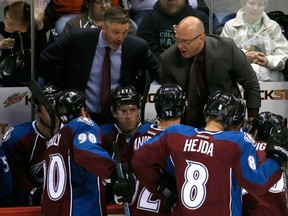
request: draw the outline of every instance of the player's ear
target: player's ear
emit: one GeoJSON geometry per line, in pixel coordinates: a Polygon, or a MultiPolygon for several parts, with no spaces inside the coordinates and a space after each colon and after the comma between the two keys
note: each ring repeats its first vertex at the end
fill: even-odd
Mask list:
{"type": "Polygon", "coordinates": [[[80,113],[81,111],[81,116],[87,117],[88,119],[89,116],[87,108],[83,107],[82,106],[80,113]]]}
{"type": "Polygon", "coordinates": [[[114,110],[110,111],[112,112],[112,116],[116,119],[117,119],[117,116],[115,108],[114,110]]]}
{"type": "Polygon", "coordinates": [[[38,119],[39,119],[40,115],[40,114],[39,110],[35,110],[35,118],[38,119]]]}
{"type": "Polygon", "coordinates": [[[35,118],[38,119],[39,119],[41,114],[41,110],[40,106],[34,106],[35,118]]]}

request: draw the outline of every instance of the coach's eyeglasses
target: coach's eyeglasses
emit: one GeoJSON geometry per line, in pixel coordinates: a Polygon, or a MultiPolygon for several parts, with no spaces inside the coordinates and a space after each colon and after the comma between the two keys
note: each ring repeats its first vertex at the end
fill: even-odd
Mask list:
{"type": "Polygon", "coordinates": [[[175,42],[175,43],[184,45],[185,46],[189,45],[191,43],[195,40],[200,36],[204,34],[203,33],[199,34],[195,37],[192,39],[179,39],[175,37],[177,26],[178,25],[173,25],[172,31],[174,32],[173,39],[175,42]]]}

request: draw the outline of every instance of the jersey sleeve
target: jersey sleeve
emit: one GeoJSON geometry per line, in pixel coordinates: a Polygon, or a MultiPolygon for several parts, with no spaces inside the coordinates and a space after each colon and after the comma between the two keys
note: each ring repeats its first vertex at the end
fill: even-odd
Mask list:
{"type": "Polygon", "coordinates": [[[281,178],[281,172],[279,163],[275,160],[271,159],[268,159],[261,163],[259,163],[259,158],[256,151],[255,144],[256,144],[249,134],[243,132],[244,140],[243,145],[240,145],[241,149],[241,153],[239,157],[236,161],[234,168],[237,180],[240,186],[246,189],[251,193],[258,194],[263,194],[263,192],[268,191],[271,186],[281,178]]]}
{"type": "Polygon", "coordinates": [[[5,156],[1,146],[0,147],[0,202],[1,204],[3,200],[5,203],[5,201],[12,191],[12,176],[11,172],[7,159],[7,157],[5,156]]]}
{"type": "Polygon", "coordinates": [[[80,119],[80,121],[83,121],[81,126],[75,132],[73,140],[73,157],[76,163],[77,163],[89,171],[100,177],[105,178],[110,178],[111,174],[115,167],[115,163],[114,162],[106,150],[103,149],[101,145],[100,134],[100,130],[98,126],[94,123],[92,123],[86,119],[80,119]]]}
{"type": "Polygon", "coordinates": [[[19,185],[21,189],[25,192],[30,192],[35,186],[31,180],[30,173],[29,169],[31,165],[30,162],[32,152],[32,148],[30,148],[31,143],[36,141],[29,139],[29,134],[32,133],[33,129],[30,121],[29,123],[25,123],[18,126],[14,128],[10,128],[4,136],[2,146],[3,146],[3,150],[8,159],[11,170],[12,176],[13,174],[13,179],[17,185],[19,185]]]}
{"type": "Polygon", "coordinates": [[[133,171],[138,179],[151,193],[155,193],[159,184],[161,173],[159,167],[165,168],[167,159],[169,155],[166,150],[165,140],[168,138],[165,136],[166,132],[163,132],[161,135],[154,137],[146,142],[145,145],[138,150],[134,152],[131,163],[133,171]],[[149,158],[153,158],[153,161],[149,160],[149,158]]]}

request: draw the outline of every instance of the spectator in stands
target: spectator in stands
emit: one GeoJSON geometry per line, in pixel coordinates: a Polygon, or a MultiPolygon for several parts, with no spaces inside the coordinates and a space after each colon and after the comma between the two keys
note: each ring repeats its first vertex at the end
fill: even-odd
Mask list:
{"type": "Polygon", "coordinates": [[[55,28],[56,35],[60,35],[67,21],[74,16],[81,13],[81,7],[84,1],[85,0],[50,0],[50,1],[46,9],[46,13],[45,14],[50,24],[50,28],[55,28]]]}
{"type": "Polygon", "coordinates": [[[91,118],[99,125],[106,123],[113,119],[109,108],[101,110],[100,95],[107,92],[101,91],[102,73],[103,61],[106,47],[110,47],[111,71],[111,80],[110,90],[120,85],[133,85],[142,96],[146,83],[146,69],[150,74],[153,79],[159,81],[159,64],[151,52],[145,40],[133,35],[127,35],[129,27],[129,14],[125,9],[118,7],[112,7],[107,9],[104,16],[104,23],[101,29],[82,29],[73,31],[69,36],[60,39],[46,48],[41,55],[41,63],[42,69],[46,82],[57,82],[61,89],[75,88],[86,93],[86,102],[91,118]],[[59,77],[55,67],[60,65],[64,65],[65,69],[60,71],[59,77]],[[105,119],[109,116],[109,120],[105,119]]]}
{"type": "MultiPolygon", "coordinates": [[[[147,12],[153,10],[153,7],[157,1],[158,0],[131,0],[130,3],[131,3],[131,7],[132,17],[136,24],[139,26],[143,18],[147,12]]],[[[192,8],[203,10],[208,16],[209,14],[209,10],[204,0],[189,0],[189,3],[192,8]]]]}
{"type": "MultiPolygon", "coordinates": [[[[44,106],[32,95],[32,102],[35,112],[36,120],[20,124],[10,128],[4,136],[2,146],[7,158],[12,171],[14,186],[14,206],[36,205],[40,205],[40,201],[42,192],[43,180],[43,164],[44,154],[48,140],[51,138],[51,123],[49,115],[44,106]],[[34,197],[32,204],[29,199],[29,195],[34,197]]],[[[50,102],[54,104],[54,99],[59,90],[51,85],[46,85],[41,88],[50,102]]],[[[60,121],[55,117],[55,133],[61,126],[60,121]]]]}
{"type": "Polygon", "coordinates": [[[137,30],[137,35],[146,40],[152,52],[153,52],[157,59],[160,59],[160,54],[174,43],[173,36],[173,26],[178,24],[182,19],[188,16],[194,16],[199,18],[204,24],[206,34],[209,30],[208,25],[209,23],[207,14],[202,11],[192,8],[189,4],[188,0],[177,0],[173,1],[167,0],[158,0],[155,4],[152,10],[147,12],[143,18],[137,30]]]}
{"type": "Polygon", "coordinates": [[[285,66],[285,62],[288,58],[288,44],[287,40],[283,34],[278,23],[270,19],[264,11],[268,5],[268,0],[241,0],[242,8],[237,13],[236,18],[229,20],[224,26],[222,30],[221,36],[232,38],[238,47],[244,51],[252,66],[257,75],[258,81],[264,82],[273,81],[284,81],[284,77],[282,72],[285,66]]]}
{"type": "MultiPolygon", "coordinates": [[[[82,7],[82,13],[71,18],[66,24],[61,34],[61,38],[62,37],[68,34],[71,30],[75,29],[84,28],[101,28],[103,24],[104,14],[106,9],[111,7],[111,0],[84,0],[82,7]]],[[[130,19],[128,35],[130,33],[136,34],[136,31],[137,27],[135,23],[131,20],[130,19]]]]}
{"type": "MultiPolygon", "coordinates": [[[[0,22],[0,33],[2,37],[0,44],[0,62],[5,59],[9,56],[23,51],[25,56],[22,64],[17,68],[11,70],[11,74],[9,75],[2,73],[4,70],[0,65],[0,85],[5,86],[26,86],[31,77],[31,39],[30,16],[30,6],[27,2],[20,0],[6,0],[1,2],[1,4],[5,4],[4,11],[4,20],[0,22]]],[[[43,19],[45,6],[43,0],[34,0],[34,19],[36,31],[35,34],[35,65],[36,77],[42,76],[39,68],[39,57],[40,53],[47,45],[47,39],[43,19]]]]}

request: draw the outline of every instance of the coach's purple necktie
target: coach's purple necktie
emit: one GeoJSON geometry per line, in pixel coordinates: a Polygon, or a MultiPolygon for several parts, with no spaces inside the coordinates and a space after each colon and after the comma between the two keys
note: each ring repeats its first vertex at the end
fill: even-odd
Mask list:
{"type": "Polygon", "coordinates": [[[107,119],[108,121],[110,114],[109,100],[111,85],[111,71],[110,56],[110,52],[111,48],[110,47],[106,47],[106,52],[104,58],[102,72],[102,76],[101,95],[101,118],[103,122],[107,122],[105,120],[107,119]]]}

